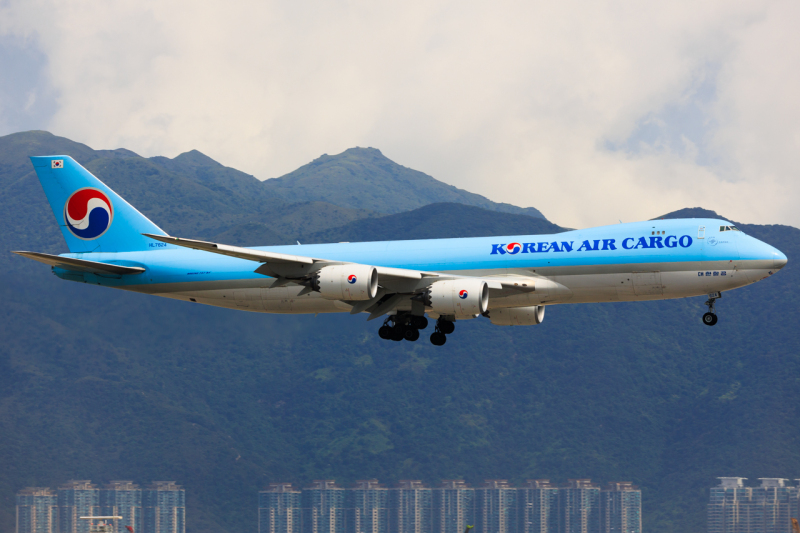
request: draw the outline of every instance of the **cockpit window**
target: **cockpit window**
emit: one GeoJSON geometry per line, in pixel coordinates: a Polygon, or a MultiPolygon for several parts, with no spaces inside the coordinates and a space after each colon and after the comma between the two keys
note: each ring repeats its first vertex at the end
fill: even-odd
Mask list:
{"type": "Polygon", "coordinates": [[[733,226],[730,226],[729,229],[733,231],[740,231],[739,229],[733,226]]]}
{"type": "Polygon", "coordinates": [[[719,232],[729,231],[740,231],[739,229],[734,226],[720,226],[719,232]]]}
{"type": "Polygon", "coordinates": [[[719,231],[721,232],[728,231],[728,227],[726,226],[720,226],[719,231]]]}

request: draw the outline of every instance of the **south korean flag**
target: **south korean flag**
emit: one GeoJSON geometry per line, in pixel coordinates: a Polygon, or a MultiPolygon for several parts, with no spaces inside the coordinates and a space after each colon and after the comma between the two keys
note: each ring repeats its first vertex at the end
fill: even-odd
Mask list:
{"type": "Polygon", "coordinates": [[[63,160],[51,160],[51,168],[56,169],[58,169],[63,168],[63,160]]]}

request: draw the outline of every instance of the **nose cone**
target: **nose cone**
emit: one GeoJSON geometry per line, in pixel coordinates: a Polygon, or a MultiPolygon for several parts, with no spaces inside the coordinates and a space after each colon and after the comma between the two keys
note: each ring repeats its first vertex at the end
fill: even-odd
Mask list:
{"type": "Polygon", "coordinates": [[[785,254],[776,249],[773,249],[773,268],[778,270],[782,268],[787,264],[788,260],[785,254]]]}

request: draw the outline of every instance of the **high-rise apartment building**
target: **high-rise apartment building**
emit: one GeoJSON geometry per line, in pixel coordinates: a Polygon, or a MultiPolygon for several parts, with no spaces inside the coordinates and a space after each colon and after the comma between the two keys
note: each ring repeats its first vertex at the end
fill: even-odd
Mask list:
{"type": "Polygon", "coordinates": [[[600,494],[600,533],[641,533],[642,529],[641,516],[641,491],[630,482],[615,482],[609,484],[600,494]]]}
{"type": "Polygon", "coordinates": [[[58,517],[57,494],[48,488],[28,487],[19,492],[16,497],[16,533],[58,533],[58,517]]]}
{"type": "Polygon", "coordinates": [[[440,487],[433,489],[433,533],[464,533],[466,526],[475,524],[475,490],[471,488],[462,480],[445,480],[440,487]]]}
{"type": "Polygon", "coordinates": [[[707,528],[709,533],[731,533],[740,531],[740,502],[749,500],[750,492],[744,485],[745,478],[729,477],[721,477],[719,485],[710,489],[710,500],[708,506],[708,519],[707,528]]]}
{"type": "Polygon", "coordinates": [[[80,520],[80,516],[97,516],[101,515],[99,503],[99,489],[88,480],[72,480],[58,489],[58,520],[60,533],[88,533],[91,520],[80,520]]]}
{"type": "Polygon", "coordinates": [[[121,516],[121,519],[113,520],[114,529],[117,533],[126,531],[126,526],[131,526],[136,533],[142,532],[142,490],[131,481],[112,481],[99,491],[101,514],[107,516],[121,516]]]}
{"type": "Polygon", "coordinates": [[[391,488],[389,498],[389,533],[433,533],[433,494],[432,489],[424,487],[420,480],[401,480],[396,488],[391,488]]]}
{"type": "Polygon", "coordinates": [[[518,517],[517,508],[517,489],[509,485],[508,480],[485,480],[483,487],[475,488],[475,525],[476,533],[518,533],[517,528],[518,517]]]}
{"type": "Polygon", "coordinates": [[[600,488],[592,483],[590,479],[570,479],[566,486],[559,488],[559,533],[600,533],[600,488]]]}
{"type": "Polygon", "coordinates": [[[761,485],[757,487],[744,487],[745,478],[731,477],[721,477],[719,485],[711,489],[708,507],[708,533],[787,533],[791,531],[790,518],[797,512],[798,494],[798,487],[787,485],[784,478],[760,478],[761,485]]]}
{"type": "Polygon", "coordinates": [[[301,533],[302,518],[301,501],[301,491],[294,489],[290,483],[274,483],[269,485],[268,489],[259,493],[258,525],[258,533],[301,533]]]}
{"type": "Polygon", "coordinates": [[[517,504],[519,514],[518,533],[558,533],[558,487],[545,478],[539,480],[528,480],[525,486],[518,489],[517,504]]]}
{"type": "Polygon", "coordinates": [[[302,533],[345,533],[345,489],[337,486],[334,480],[315,480],[311,486],[302,490],[302,500],[303,516],[302,533]]]}
{"type": "Polygon", "coordinates": [[[346,533],[388,533],[389,519],[389,493],[388,489],[380,485],[377,479],[357,481],[354,487],[346,492],[346,533]]]}
{"type": "Polygon", "coordinates": [[[185,533],[185,490],[173,481],[156,481],[142,491],[143,527],[143,533],[185,533]]]}

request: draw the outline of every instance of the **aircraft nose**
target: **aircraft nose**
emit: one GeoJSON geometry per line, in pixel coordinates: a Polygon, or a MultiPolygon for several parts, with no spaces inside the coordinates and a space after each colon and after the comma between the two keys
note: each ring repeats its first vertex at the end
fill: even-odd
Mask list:
{"type": "Polygon", "coordinates": [[[774,248],[773,257],[773,268],[778,270],[782,268],[787,264],[788,260],[785,254],[774,248]]]}

